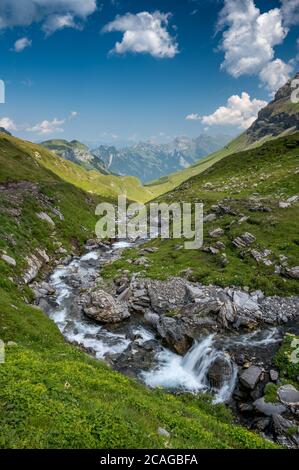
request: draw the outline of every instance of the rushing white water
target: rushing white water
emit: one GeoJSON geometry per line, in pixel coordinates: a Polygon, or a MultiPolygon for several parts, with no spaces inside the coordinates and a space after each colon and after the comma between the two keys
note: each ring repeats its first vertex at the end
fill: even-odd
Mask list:
{"type": "Polygon", "coordinates": [[[71,309],[72,299],[73,294],[72,287],[66,283],[65,279],[69,276],[78,272],[80,267],[80,276],[84,277],[86,282],[88,282],[88,278],[93,274],[96,268],[88,265],[88,261],[99,259],[99,252],[93,251],[74,261],[67,266],[57,268],[50,279],[50,284],[56,289],[56,301],[59,307],[51,309],[49,316],[57,325],[68,341],[78,344],[93,351],[97,359],[103,359],[107,353],[114,354],[120,354],[129,346],[130,342],[124,335],[111,333],[102,326],[94,323],[87,319],[82,318],[74,319],[71,309]],[[82,267],[81,262],[85,265],[87,261],[87,267],[82,267]]]}
{"type": "Polygon", "coordinates": [[[133,243],[131,243],[127,241],[117,241],[119,242],[115,242],[112,246],[113,249],[120,249],[129,248],[133,246],[133,243]]]}
{"type": "Polygon", "coordinates": [[[115,355],[126,362],[127,356],[120,357],[124,353],[133,355],[129,361],[134,357],[136,374],[140,372],[139,364],[143,364],[142,355],[140,360],[138,354],[146,354],[147,349],[140,348],[149,341],[154,342],[153,359],[153,370],[141,372],[140,377],[150,387],[161,387],[174,390],[179,389],[193,393],[211,391],[214,396],[214,402],[225,402],[229,400],[235,387],[237,375],[237,368],[226,351],[235,346],[241,345],[247,348],[265,348],[281,339],[278,330],[274,328],[242,335],[223,338],[217,337],[217,348],[214,335],[210,335],[199,342],[195,342],[192,348],[182,357],[161,346],[155,338],[155,334],[147,326],[135,319],[124,327],[120,325],[118,331],[111,332],[107,327],[100,325],[85,317],[80,308],[80,287],[87,288],[93,283],[103,262],[113,259],[118,256],[119,250],[133,245],[126,241],[119,241],[114,244],[111,250],[105,251],[91,251],[79,258],[74,259],[69,265],[57,267],[50,279],[50,283],[56,290],[55,298],[57,305],[52,307],[49,312],[49,316],[57,325],[67,340],[83,347],[91,352],[99,359],[107,358],[107,355],[115,355]],[[223,368],[223,374],[217,368],[216,375],[216,386],[209,380],[211,367],[223,368]]]}
{"type": "Polygon", "coordinates": [[[230,377],[225,381],[215,395],[214,402],[218,402],[227,401],[230,397],[236,382],[237,371],[228,354],[217,350],[213,345],[214,339],[214,335],[210,335],[200,342],[196,342],[183,358],[182,357],[165,349],[158,355],[159,366],[154,370],[142,373],[142,377],[147,385],[153,387],[161,386],[170,389],[181,389],[192,392],[207,391],[212,389],[208,379],[208,373],[209,369],[216,359],[220,357],[229,364],[231,371],[230,377]]]}
{"type": "Polygon", "coordinates": [[[245,346],[254,347],[263,347],[281,341],[281,336],[279,333],[277,328],[271,328],[261,331],[257,331],[243,335],[241,335],[236,338],[232,338],[230,341],[235,344],[241,344],[245,346]]]}

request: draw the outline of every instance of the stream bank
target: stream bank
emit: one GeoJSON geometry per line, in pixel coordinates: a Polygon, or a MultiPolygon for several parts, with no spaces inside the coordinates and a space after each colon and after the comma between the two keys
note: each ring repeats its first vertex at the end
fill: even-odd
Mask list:
{"type": "Polygon", "coordinates": [[[296,427],[298,415],[280,402],[270,409],[263,401],[264,390],[267,383],[279,384],[280,379],[273,365],[273,358],[286,332],[298,333],[299,298],[264,297],[261,292],[249,293],[236,289],[197,285],[176,277],[165,282],[143,279],[136,275],[129,279],[126,273],[121,273],[114,285],[106,286],[100,275],[101,267],[121,256],[122,250],[131,245],[125,241],[110,245],[87,244],[87,251],[82,257],[73,257],[68,264],[57,266],[46,284],[34,285],[38,304],[57,325],[66,340],[79,346],[98,359],[106,361],[117,371],[141,381],[151,387],[160,386],[174,393],[194,393],[211,392],[215,402],[225,402],[232,408],[242,423],[290,447],[298,446],[297,434],[285,437],[289,422],[296,427]],[[108,311],[113,315],[113,324],[105,316],[108,311]]]}

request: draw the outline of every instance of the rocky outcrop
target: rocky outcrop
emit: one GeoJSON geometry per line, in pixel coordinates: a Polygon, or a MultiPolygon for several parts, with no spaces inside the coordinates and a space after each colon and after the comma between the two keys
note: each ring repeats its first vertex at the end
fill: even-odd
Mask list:
{"type": "Polygon", "coordinates": [[[119,301],[115,299],[109,294],[102,289],[98,289],[90,293],[88,297],[87,304],[84,308],[84,313],[89,317],[99,322],[104,323],[118,323],[130,317],[130,314],[125,303],[119,301]]]}
{"type": "Polygon", "coordinates": [[[275,96],[274,100],[259,112],[257,120],[252,125],[246,132],[246,135],[248,140],[248,144],[255,142],[267,136],[277,136],[283,132],[288,131],[292,131],[294,132],[299,129],[299,114],[296,110],[296,105],[291,103],[291,94],[293,90],[291,86],[292,80],[299,79],[299,73],[290,80],[282,87],[278,91],[275,96]]]}
{"type": "Polygon", "coordinates": [[[37,249],[34,254],[29,255],[26,259],[27,264],[27,268],[24,274],[23,275],[23,280],[25,284],[27,284],[33,281],[38,275],[42,266],[48,263],[49,263],[50,259],[46,252],[46,251],[38,249],[37,249]]]}
{"type": "Polygon", "coordinates": [[[1,254],[0,257],[1,259],[9,265],[15,267],[16,265],[16,260],[13,258],[5,254],[1,254]]]}

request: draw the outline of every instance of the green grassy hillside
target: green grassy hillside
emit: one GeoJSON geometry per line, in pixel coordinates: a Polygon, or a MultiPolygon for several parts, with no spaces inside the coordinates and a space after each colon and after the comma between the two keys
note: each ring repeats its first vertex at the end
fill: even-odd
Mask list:
{"type": "MultiPolygon", "coordinates": [[[[299,194],[299,133],[269,142],[260,147],[234,154],[223,158],[197,176],[190,179],[177,188],[157,200],[168,202],[204,202],[204,214],[215,214],[215,220],[204,223],[204,248],[197,250],[184,250],[183,239],[155,240],[150,243],[160,248],[157,252],[147,255],[151,262],[149,268],[141,267],[147,276],[166,279],[169,275],[180,275],[188,268],[190,278],[205,284],[211,283],[223,286],[233,285],[247,287],[251,289],[261,289],[268,294],[298,294],[299,290],[298,281],[275,272],[279,266],[295,267],[299,265],[298,249],[299,241],[299,200],[293,203],[287,208],[281,208],[279,203],[299,194]],[[242,249],[236,248],[233,243],[234,239],[247,232],[251,233],[257,239],[251,245],[242,249]],[[272,251],[267,256],[267,264],[254,258],[252,250],[262,253],[265,249],[272,251]],[[224,234],[214,239],[209,233],[216,228],[221,228],[224,234]],[[216,252],[212,253],[210,247],[214,248],[217,242],[224,244],[216,252]]],[[[106,268],[105,272],[106,276],[113,276],[117,268],[137,270],[136,266],[121,260],[106,268]]],[[[136,250],[127,250],[125,257],[132,260],[137,254],[136,250]]]]}
{"type": "Polygon", "coordinates": [[[88,171],[82,167],[63,159],[41,146],[21,140],[0,132],[0,150],[1,180],[5,181],[6,176],[8,179],[10,170],[18,179],[34,178],[40,182],[42,175],[40,171],[44,168],[50,171],[65,181],[92,194],[96,194],[108,198],[115,198],[120,194],[126,193],[128,199],[142,202],[147,201],[153,197],[151,190],[143,187],[138,179],[134,177],[120,177],[112,175],[104,175],[96,171],[88,171]]]}
{"type": "MultiPolygon", "coordinates": [[[[63,247],[68,251],[80,251],[83,242],[92,235],[95,222],[94,207],[102,199],[98,196],[91,195],[63,180],[52,170],[59,162],[48,153],[32,156],[33,152],[39,152],[39,147],[11,138],[4,139],[1,135],[0,158],[1,177],[0,184],[0,338],[5,344],[5,363],[0,365],[0,448],[209,448],[262,448],[275,446],[257,435],[235,425],[231,416],[224,406],[212,406],[208,397],[174,396],[158,390],[150,391],[136,382],[113,371],[107,366],[65,342],[56,325],[40,310],[29,303],[32,298],[31,290],[22,283],[22,275],[27,264],[25,258],[38,248],[46,250],[50,260],[46,269],[62,254],[57,254],[57,247],[63,247]],[[36,216],[42,211],[47,213],[54,222],[54,226],[36,216]],[[4,253],[16,260],[16,266],[11,266],[1,259],[4,253]],[[172,435],[167,439],[157,433],[158,427],[165,427],[172,435]]],[[[66,165],[65,171],[77,171],[76,167],[66,165]]]]}

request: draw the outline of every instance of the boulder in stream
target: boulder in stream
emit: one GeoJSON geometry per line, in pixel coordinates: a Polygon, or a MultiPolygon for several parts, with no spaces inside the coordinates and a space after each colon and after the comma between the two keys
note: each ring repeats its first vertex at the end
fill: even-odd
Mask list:
{"type": "Polygon", "coordinates": [[[101,289],[99,289],[90,293],[90,304],[84,308],[84,313],[89,317],[93,319],[102,323],[118,323],[130,317],[130,314],[127,307],[125,303],[115,299],[108,293],[101,289]]]}

